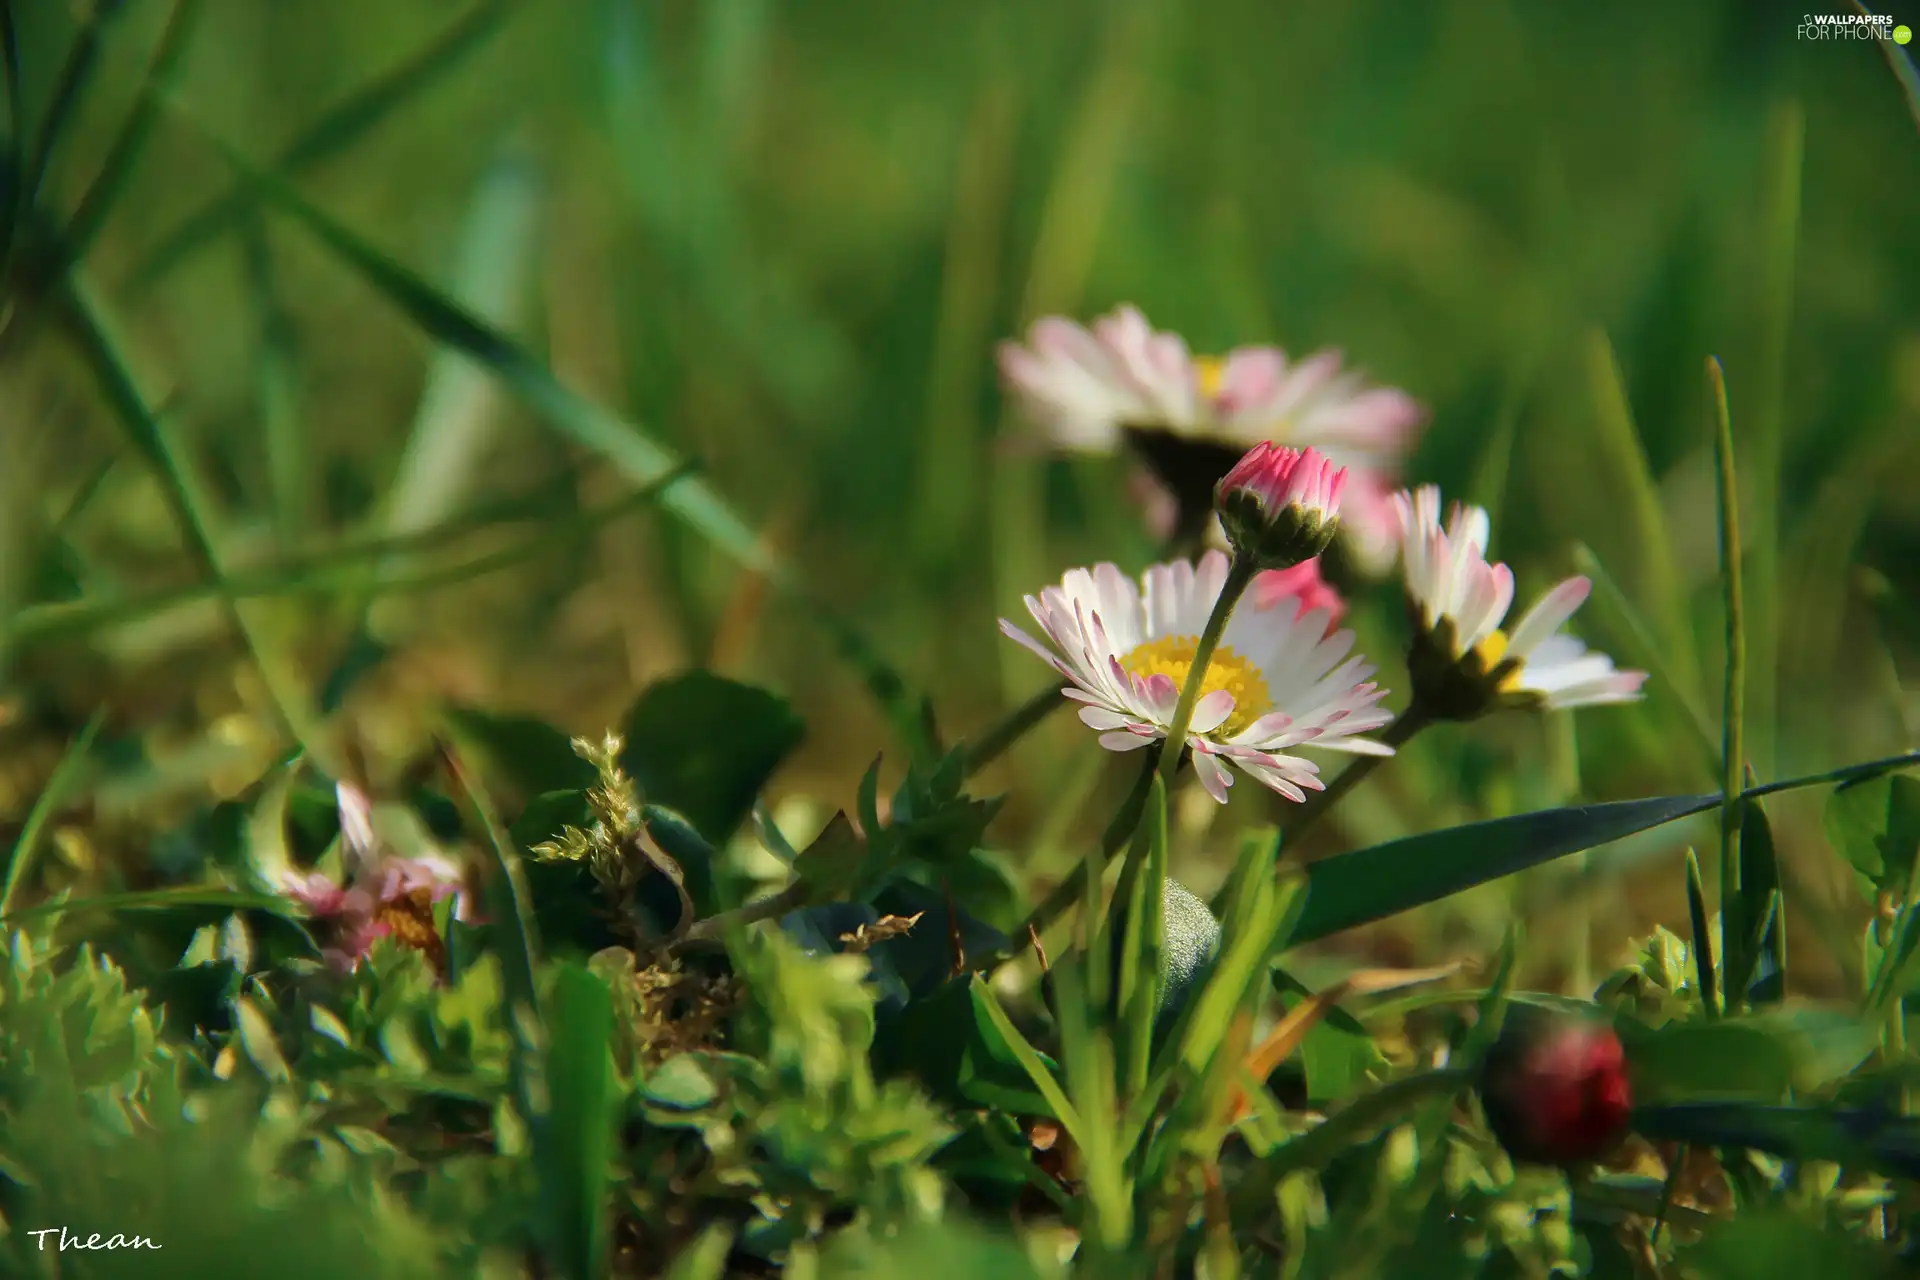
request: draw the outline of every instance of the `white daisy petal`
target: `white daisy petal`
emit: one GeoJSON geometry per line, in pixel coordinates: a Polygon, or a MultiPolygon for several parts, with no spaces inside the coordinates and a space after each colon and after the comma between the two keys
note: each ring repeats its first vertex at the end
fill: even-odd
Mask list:
{"type": "Polygon", "coordinates": [[[1591,590],[1591,583],[1586,577],[1574,577],[1560,583],[1530,609],[1514,629],[1509,641],[1508,654],[1523,660],[1542,642],[1564,625],[1585,601],[1591,590]]]}
{"type": "Polygon", "coordinates": [[[1217,729],[1232,715],[1236,705],[1234,696],[1226,690],[1217,690],[1200,698],[1195,704],[1190,730],[1193,734],[1206,735],[1217,729]]]}
{"type": "Polygon", "coordinates": [[[1125,752],[1143,748],[1159,738],[1127,732],[1109,732],[1101,735],[1098,740],[1100,746],[1113,752],[1125,752]]]}
{"type": "Polygon", "coordinates": [[[1226,768],[1217,757],[1210,753],[1196,751],[1192,758],[1196,774],[1207,791],[1217,802],[1224,804],[1228,799],[1228,789],[1233,785],[1233,779],[1226,768]]]}

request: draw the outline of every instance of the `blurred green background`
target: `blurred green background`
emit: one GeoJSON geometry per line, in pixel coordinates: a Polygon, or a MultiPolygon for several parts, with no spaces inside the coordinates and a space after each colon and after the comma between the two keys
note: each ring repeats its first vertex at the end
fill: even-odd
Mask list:
{"type": "MultiPolygon", "coordinates": [[[[1117,464],[1049,461],[1023,449],[995,385],[993,346],[1048,311],[1085,318],[1129,300],[1204,351],[1269,340],[1301,352],[1330,344],[1433,409],[1410,475],[1487,504],[1525,597],[1597,559],[1610,576],[1574,629],[1655,678],[1641,706],[1433,731],[1359,791],[1313,839],[1323,850],[1571,799],[1714,790],[1723,628],[1704,357],[1725,361],[1739,443],[1752,653],[1749,742],[1762,780],[1911,748],[1920,590],[1920,144],[1913,107],[1875,42],[1800,40],[1798,7],[1782,4],[1271,3],[1261,0],[1055,2],[208,0],[172,31],[182,54],[110,207],[88,193],[116,158],[175,10],[161,0],[13,3],[20,156],[53,137],[45,181],[14,243],[0,367],[0,620],[10,616],[0,817],[16,823],[73,728],[104,705],[114,764],[63,850],[75,867],[249,781],[284,748],[270,691],[310,733],[393,777],[420,746],[417,709],[449,696],[598,732],[649,678],[702,662],[791,696],[811,733],[782,790],[839,806],[877,750],[896,771],[905,750],[809,607],[653,509],[594,524],[583,516],[634,488],[627,475],[425,332],[308,228],[237,190],[208,129],[393,260],[498,326],[567,386],[685,458],[933,708],[949,740],[976,732],[1044,683],[1040,666],[998,637],[993,620],[1072,564],[1149,558],[1117,464]],[[228,573],[272,580],[243,610],[247,639],[194,583],[205,579],[72,316],[98,318],[170,442],[228,573]],[[454,523],[472,536],[408,558],[436,587],[406,591],[351,544],[454,523]],[[107,214],[67,286],[49,265],[77,208],[107,214]]],[[[1681,826],[1581,867],[1547,870],[1358,941],[1390,959],[1486,945],[1516,906],[1568,939],[1567,980],[1614,962],[1627,925],[1684,919],[1677,851],[1709,832],[1681,826]]],[[[1045,873],[1070,859],[1129,773],[1062,714],[990,775],[1016,793],[995,832],[1017,863],[1045,873]]],[[[1825,954],[1852,949],[1859,908],[1820,839],[1817,800],[1774,813],[1796,882],[1793,926],[1825,954]]],[[[1244,786],[1226,815],[1193,809],[1182,857],[1205,886],[1261,806],[1244,786]]],[[[1354,619],[1389,688],[1402,686],[1398,590],[1384,583],[1354,619]]]]}

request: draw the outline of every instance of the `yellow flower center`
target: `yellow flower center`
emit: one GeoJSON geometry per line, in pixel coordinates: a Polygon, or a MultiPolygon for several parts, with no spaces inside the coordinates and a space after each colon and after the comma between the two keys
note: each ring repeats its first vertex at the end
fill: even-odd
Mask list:
{"type": "MultiPolygon", "coordinates": [[[[1236,705],[1226,721],[1209,736],[1226,740],[1243,731],[1270,709],[1271,695],[1257,667],[1229,647],[1221,646],[1212,655],[1199,693],[1201,697],[1223,689],[1232,695],[1236,705]]],[[[1199,644],[1196,636],[1167,636],[1138,646],[1122,659],[1122,667],[1143,679],[1158,675],[1168,676],[1177,689],[1184,688],[1199,644]]]]}
{"type": "Polygon", "coordinates": [[[1198,389],[1202,397],[1210,401],[1218,396],[1224,380],[1225,363],[1221,358],[1210,356],[1200,356],[1193,359],[1193,365],[1196,375],[1198,389]]]}
{"type": "MultiPolygon", "coordinates": [[[[1490,672],[1504,659],[1510,639],[1501,629],[1495,629],[1475,647],[1474,653],[1481,665],[1483,671],[1490,672]]],[[[1512,692],[1519,685],[1524,663],[1518,665],[1498,683],[1498,691],[1502,693],[1512,692]]]]}

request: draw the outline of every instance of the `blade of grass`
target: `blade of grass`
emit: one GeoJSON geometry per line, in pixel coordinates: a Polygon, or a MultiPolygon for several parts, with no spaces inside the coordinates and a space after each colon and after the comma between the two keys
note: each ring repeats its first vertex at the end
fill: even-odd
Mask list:
{"type": "Polygon", "coordinates": [[[1127,903],[1125,943],[1118,987],[1126,1054],[1123,1096],[1131,1101],[1147,1091],[1153,1033],[1162,997],[1162,969],[1165,946],[1165,890],[1168,841],[1166,791],[1157,776],[1149,794],[1148,805],[1133,842],[1141,852],[1137,862],[1132,848],[1122,870],[1115,901],[1127,903]]]}
{"type": "MultiPolygon", "coordinates": [[[[1901,46],[1883,36],[1878,36],[1877,42],[1902,90],[1910,114],[1920,128],[1920,75],[1910,54],[1901,46]]],[[[1861,0],[1849,0],[1855,11],[1864,16],[1875,16],[1861,0]]]]}
{"type": "MultiPolygon", "coordinates": [[[[393,70],[361,87],[315,120],[276,156],[274,166],[296,174],[344,151],[392,115],[454,71],[500,27],[515,8],[518,0],[483,0],[448,27],[440,37],[393,70]]],[[[233,224],[251,207],[254,193],[245,186],[189,216],[142,259],[128,282],[135,287],[151,285],[233,224]]]]}
{"type": "Polygon", "coordinates": [[[293,322],[278,297],[273,258],[264,220],[257,216],[247,221],[244,237],[246,263],[259,332],[257,387],[272,514],[283,551],[293,549],[314,526],[320,505],[320,475],[300,412],[293,322]]]}
{"type": "Polygon", "coordinates": [[[51,163],[52,156],[98,60],[104,25],[123,11],[124,5],[95,4],[86,7],[61,67],[22,174],[18,195],[18,208],[25,209],[35,204],[51,163]]]}
{"type": "Polygon", "coordinates": [[[207,907],[235,912],[258,910],[291,919],[300,918],[295,905],[285,898],[275,895],[238,892],[224,887],[196,885],[155,890],[117,893],[77,899],[59,899],[27,908],[17,908],[0,918],[12,924],[52,915],[71,915],[84,912],[164,911],[182,907],[207,907]]]}
{"type": "Polygon", "coordinates": [[[1734,466],[1732,425],[1724,373],[1717,359],[1707,359],[1709,403],[1715,415],[1716,495],[1719,509],[1720,561],[1724,602],[1726,649],[1722,736],[1722,796],[1720,824],[1720,897],[1724,972],[1729,976],[1724,996],[1726,1013],[1737,1013],[1745,1001],[1745,991],[1734,983],[1733,975],[1749,972],[1742,931],[1733,923],[1748,918],[1741,897],[1741,869],[1735,852],[1743,809],[1739,794],[1744,765],[1743,720],[1746,667],[1746,631],[1743,605],[1739,497],[1734,466]]]}
{"type": "Polygon", "coordinates": [[[1720,774],[1720,751],[1695,693],[1682,683],[1665,659],[1667,650],[1595,553],[1585,543],[1576,543],[1573,552],[1576,568],[1594,582],[1599,595],[1627,629],[1633,649],[1630,661],[1643,662],[1655,677],[1656,699],[1673,705],[1699,752],[1710,776],[1720,774]]]}
{"type": "Polygon", "coordinates": [[[988,985],[976,975],[970,979],[978,1002],[1038,1091],[1054,1109],[1055,1116],[1076,1144],[1084,1148],[1086,1144],[1086,1127],[1078,1111],[1072,1106],[1057,1080],[1032,1045],[1011,1021],[988,985]]]}
{"type": "MultiPolygon", "coordinates": [[[[386,534],[397,537],[427,529],[449,515],[472,484],[498,429],[498,383],[456,347],[443,345],[434,355],[398,469],[381,504],[386,534]]],[[[522,324],[529,297],[532,265],[541,227],[542,182],[533,162],[516,146],[510,146],[497,158],[481,182],[462,231],[449,297],[484,322],[508,331],[522,324]]],[[[383,640],[386,619],[361,619],[383,640]]],[[[388,566],[377,566],[375,580],[388,566]]]]}
{"type": "Polygon", "coordinates": [[[612,1076],[613,999],[608,985],[598,976],[578,964],[568,964],[554,976],[545,1074],[551,1101],[549,1117],[550,1141],[540,1165],[541,1196],[548,1214],[550,1248],[562,1275],[575,1280],[598,1280],[605,1272],[609,1226],[606,1215],[616,1098],[612,1076]]]}
{"type": "Polygon", "coordinates": [[[1779,609],[1779,520],[1786,409],[1786,372],[1793,306],[1805,131],[1804,111],[1797,100],[1777,107],[1768,123],[1762,211],[1765,246],[1760,273],[1760,341],[1751,436],[1744,446],[1753,520],[1746,589],[1748,665],[1745,714],[1748,758],[1762,773],[1773,770],[1778,677],[1779,609]]]}
{"type": "Polygon", "coordinates": [[[1697,987],[1703,1008],[1708,1017],[1717,1017],[1721,1012],[1716,990],[1714,947],[1706,906],[1706,898],[1699,862],[1693,846],[1688,847],[1685,865],[1690,924],[1692,932],[1697,987]]]}
{"type": "MultiPolygon", "coordinates": [[[[361,580],[357,566],[397,553],[417,553],[480,530],[502,518],[497,514],[477,519],[469,518],[407,537],[348,544],[317,555],[294,557],[283,563],[231,576],[217,583],[202,582],[158,590],[121,600],[83,600],[36,606],[18,612],[0,638],[10,643],[44,642],[131,622],[163,610],[222,595],[234,600],[302,593],[332,594],[361,580]]],[[[385,582],[381,591],[423,590],[456,583],[512,565],[541,550],[577,536],[581,530],[601,527],[659,500],[664,492],[693,472],[692,464],[683,464],[656,483],[564,521],[547,521],[534,535],[501,550],[446,569],[429,570],[385,582]]],[[[539,511],[528,511],[523,518],[540,520],[539,511]]]]}
{"type": "Polygon", "coordinates": [[[1658,486],[1632,413],[1615,350],[1604,332],[1597,329],[1587,335],[1585,354],[1601,450],[1618,488],[1624,492],[1636,555],[1636,581],[1643,597],[1650,602],[1669,661],[1670,676],[1681,698],[1690,698],[1701,686],[1693,638],[1688,622],[1681,577],[1673,558],[1673,540],[1665,517],[1658,486]]]}
{"type": "Polygon", "coordinates": [[[141,94],[116,137],[92,183],[88,186],[67,224],[59,246],[62,257],[57,269],[62,272],[84,258],[116,205],[158,119],[162,93],[170,92],[204,7],[204,0],[177,0],[151,59],[141,94]]]}
{"type": "MultiPolygon", "coordinates": [[[[253,165],[176,101],[173,108],[265,199],[291,216],[424,331],[439,342],[465,352],[560,433],[605,458],[638,483],[650,483],[679,464],[676,458],[621,416],[566,389],[533,355],[304,199],[282,180],[253,165]]],[[[742,518],[707,485],[696,481],[676,488],[663,504],[745,566],[767,575],[774,583],[791,587],[791,572],[772,557],[742,518]]]]}
{"type": "Polygon", "coordinates": [[[106,712],[103,707],[93,715],[68,747],[29,811],[24,826],[15,842],[7,867],[4,889],[0,891],[0,919],[9,919],[19,891],[28,881],[44,837],[59,810],[71,797],[87,765],[93,743],[105,721],[106,712]]]}
{"type": "Polygon", "coordinates": [[[915,504],[914,539],[923,561],[939,567],[949,564],[976,512],[978,479],[974,469],[980,454],[977,384],[992,345],[990,331],[1002,258],[1001,233],[1012,176],[1014,131],[1018,118],[1015,97],[1005,80],[995,80],[979,94],[964,143],[941,280],[939,312],[920,449],[919,501],[915,504]]]}
{"type": "MultiPolygon", "coordinates": [[[[174,454],[160,420],[152,411],[124,353],[125,349],[77,271],[70,271],[61,278],[55,296],[59,319],[112,409],[123,436],[146,463],[191,555],[209,582],[225,583],[224,569],[193,476],[174,454]]],[[[283,730],[313,753],[317,740],[313,719],[291,669],[267,645],[236,602],[222,591],[220,598],[228,620],[250,649],[283,730]]]]}
{"type": "MultiPolygon", "coordinates": [[[[1920,436],[1908,410],[1891,413],[1859,436],[1836,468],[1822,482],[1807,510],[1799,516],[1782,553],[1783,598],[1796,602],[1791,616],[1783,619],[1782,688],[1822,699],[1828,694],[1828,677],[1838,664],[1852,566],[1860,562],[1864,538],[1876,504],[1863,497],[1877,490],[1884,476],[1913,474],[1912,466],[1920,457],[1920,436]]],[[[1805,708],[1781,706],[1783,717],[1805,708]]]]}
{"type": "Polygon", "coordinates": [[[4,73],[4,87],[8,112],[8,129],[5,173],[12,188],[12,196],[0,203],[0,279],[11,278],[12,250],[22,200],[27,157],[24,148],[27,125],[23,102],[19,40],[10,0],[0,0],[0,73],[4,73]]]}
{"type": "MultiPolygon", "coordinates": [[[[1106,11],[1100,57],[1068,123],[1053,178],[1043,202],[1019,315],[1022,327],[1047,313],[1072,307],[1081,295],[1094,258],[1118,169],[1126,152],[1133,116],[1147,81],[1141,64],[1152,47],[1160,7],[1156,0],[1133,0],[1106,11]]],[[[997,454],[991,488],[995,498],[990,529],[996,600],[1008,609],[1040,583],[1045,530],[1043,468],[1008,451],[997,454]]],[[[1000,657],[1004,696],[1011,702],[1027,676],[1028,664],[1003,645],[1000,657]]],[[[1012,417],[1002,412],[1002,437],[1012,417]]]]}
{"type": "Polygon", "coordinates": [[[469,756],[457,724],[443,716],[438,744],[441,765],[470,830],[479,832],[493,864],[487,892],[488,915],[495,923],[495,948],[501,960],[506,993],[509,1029],[513,1035],[510,1073],[516,1105],[531,1134],[535,1167],[543,1172],[560,1168],[561,1156],[556,1147],[552,1113],[554,1081],[547,1075],[547,1026],[536,976],[540,947],[534,905],[520,856],[477,779],[462,762],[469,756]]]}

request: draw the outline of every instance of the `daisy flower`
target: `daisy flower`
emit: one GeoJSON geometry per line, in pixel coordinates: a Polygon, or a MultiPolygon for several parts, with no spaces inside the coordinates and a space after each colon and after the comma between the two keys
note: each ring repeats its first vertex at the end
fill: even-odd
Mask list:
{"type": "Polygon", "coordinates": [[[1566,579],[1541,598],[1508,633],[1500,628],[1513,602],[1514,580],[1509,566],[1485,559],[1491,526],[1484,508],[1456,503],[1442,525],[1440,491],[1427,486],[1395,495],[1393,502],[1404,549],[1406,591],[1420,631],[1411,663],[1416,702],[1442,718],[1467,719],[1505,705],[1560,709],[1638,700],[1646,672],[1617,670],[1608,656],[1593,651],[1560,630],[1590,594],[1591,584],[1584,576],[1566,579]]]}
{"type": "MultiPolygon", "coordinates": [[[[1289,617],[1287,610],[1246,610],[1232,614],[1210,662],[1187,738],[1196,772],[1212,798],[1224,803],[1233,780],[1226,763],[1295,801],[1322,787],[1316,764],[1288,753],[1301,745],[1368,755],[1391,755],[1391,747],[1357,736],[1390,723],[1392,715],[1377,706],[1386,693],[1367,679],[1374,669],[1352,652],[1353,632],[1329,632],[1327,611],[1317,609],[1289,617]]],[[[1082,704],[1080,718],[1109,750],[1128,752],[1165,739],[1201,635],[1228,578],[1229,560],[1223,552],[1208,551],[1195,563],[1180,561],[1150,567],[1138,584],[1110,563],[1075,569],[1025,603],[1050,644],[1041,642],[1003,618],[1000,630],[1044,660],[1067,681],[1065,696],[1082,704]]]]}
{"type": "Polygon", "coordinates": [[[1252,444],[1266,440],[1299,448],[1313,446],[1353,474],[1344,509],[1347,540],[1361,562],[1377,572],[1390,566],[1396,546],[1389,496],[1427,413],[1403,391],[1374,385],[1331,348],[1295,361],[1275,346],[1242,346],[1221,357],[1193,356],[1178,334],[1156,331],[1137,308],[1123,305],[1088,328],[1061,317],[1044,317],[1033,325],[1025,343],[1002,343],[998,359],[1004,381],[1026,415],[1045,431],[1054,445],[1068,451],[1112,453],[1124,445],[1137,455],[1175,497],[1187,519],[1204,529],[1213,487],[1252,444]]]}

